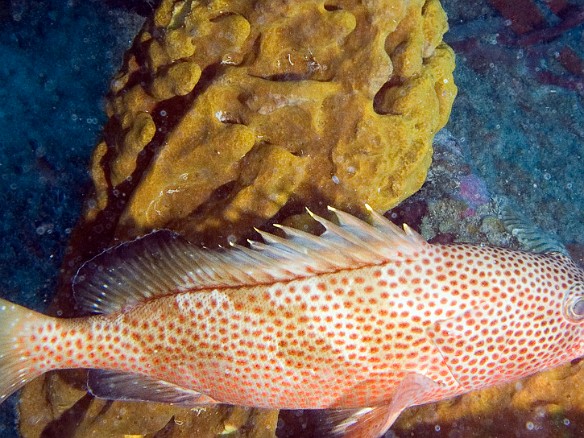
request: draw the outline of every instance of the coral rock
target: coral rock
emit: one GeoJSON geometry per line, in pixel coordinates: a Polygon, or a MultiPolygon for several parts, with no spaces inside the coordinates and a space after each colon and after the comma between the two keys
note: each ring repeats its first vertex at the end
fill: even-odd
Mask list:
{"type": "Polygon", "coordinates": [[[438,1],[390,2],[331,2],[241,1],[165,1],[143,29],[114,83],[107,110],[111,120],[104,133],[107,152],[99,148],[93,161],[97,210],[118,202],[117,192],[123,194],[125,204],[118,212],[117,234],[121,237],[142,234],[154,228],[171,227],[185,233],[190,239],[224,241],[227,236],[240,237],[253,225],[260,226],[287,206],[293,210],[305,205],[318,209],[326,203],[353,210],[367,202],[379,210],[387,210],[420,188],[431,160],[433,135],[447,122],[456,89],[452,79],[453,53],[441,40],[447,28],[446,17],[438,1]]]}

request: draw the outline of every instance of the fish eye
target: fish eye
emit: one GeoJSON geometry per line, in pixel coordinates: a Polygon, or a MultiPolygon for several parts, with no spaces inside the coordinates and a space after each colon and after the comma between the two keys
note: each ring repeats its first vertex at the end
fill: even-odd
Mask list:
{"type": "Polygon", "coordinates": [[[576,283],[567,292],[563,307],[564,313],[567,318],[573,322],[579,322],[584,320],[584,283],[576,283]]]}

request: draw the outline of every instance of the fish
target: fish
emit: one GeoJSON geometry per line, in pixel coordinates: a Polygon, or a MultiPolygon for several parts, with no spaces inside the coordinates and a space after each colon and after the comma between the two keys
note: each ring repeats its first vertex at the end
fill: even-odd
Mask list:
{"type": "Polygon", "coordinates": [[[533,224],[518,212],[518,208],[509,200],[499,195],[496,200],[497,215],[509,233],[516,237],[518,241],[522,244],[522,248],[534,252],[555,252],[569,255],[567,248],[552,235],[545,232],[533,224]]]}
{"type": "Polygon", "coordinates": [[[584,356],[584,271],[567,256],[559,253],[537,253],[473,244],[432,244],[406,225],[399,227],[369,207],[367,221],[330,207],[331,220],[309,213],[326,230],[319,236],[279,224],[274,234],[258,230],[262,240],[215,250],[199,248],[172,231],[161,230],[110,249],[83,264],[73,280],[74,298],[88,316],[65,319],[44,315],[1,299],[0,304],[0,401],[37,376],[54,369],[88,368],[88,390],[95,396],[110,399],[155,401],[188,406],[224,404],[283,409],[321,409],[329,415],[323,425],[331,436],[372,437],[384,435],[405,408],[450,398],[478,389],[512,381],[584,356]]]}

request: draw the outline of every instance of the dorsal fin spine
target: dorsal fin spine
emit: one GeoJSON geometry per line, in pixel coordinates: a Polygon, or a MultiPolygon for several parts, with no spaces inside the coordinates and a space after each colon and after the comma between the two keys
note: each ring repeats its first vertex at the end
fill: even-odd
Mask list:
{"type": "Polygon", "coordinates": [[[357,238],[349,233],[341,227],[328,220],[321,217],[307,210],[313,219],[314,219],[324,226],[326,230],[324,234],[329,233],[338,236],[338,237],[356,245],[359,247],[363,247],[363,241],[357,238]]]}

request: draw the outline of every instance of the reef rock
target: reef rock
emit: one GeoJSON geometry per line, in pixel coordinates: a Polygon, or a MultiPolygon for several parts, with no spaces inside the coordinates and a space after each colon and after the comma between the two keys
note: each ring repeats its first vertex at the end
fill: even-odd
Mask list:
{"type": "Polygon", "coordinates": [[[116,234],[122,237],[140,235],[154,228],[169,227],[181,232],[194,241],[223,241],[228,237],[239,237],[253,226],[262,225],[286,207],[283,217],[309,206],[317,210],[328,204],[352,211],[367,202],[379,211],[388,210],[421,187],[431,160],[433,135],[447,122],[456,90],[452,76],[455,55],[441,40],[447,28],[446,17],[438,1],[235,1],[165,1],[138,36],[113,84],[107,107],[109,122],[94,154],[92,168],[96,191],[94,208],[87,213],[89,221],[107,210],[115,209],[116,234]]]}
{"type": "MultiPolygon", "coordinates": [[[[301,224],[304,205],[323,213],[326,204],[357,213],[366,202],[381,212],[394,206],[420,188],[432,159],[432,137],[447,122],[456,90],[453,80],[454,54],[441,40],[447,28],[446,16],[437,0],[313,1],[271,0],[164,0],[136,38],[112,84],[107,106],[108,122],[93,155],[91,170],[95,188],[82,220],[74,232],[54,310],[65,316],[76,316],[69,279],[82,262],[103,248],[159,228],[173,228],[195,243],[214,244],[244,237],[255,227],[274,221],[301,224]]],[[[238,436],[274,436],[278,412],[223,407],[194,411],[164,405],[99,401],[86,395],[82,373],[50,373],[24,388],[21,406],[21,431],[25,437],[39,437],[48,432],[65,436],[116,436],[124,434],[155,436],[212,436],[238,429],[238,436]]]]}

